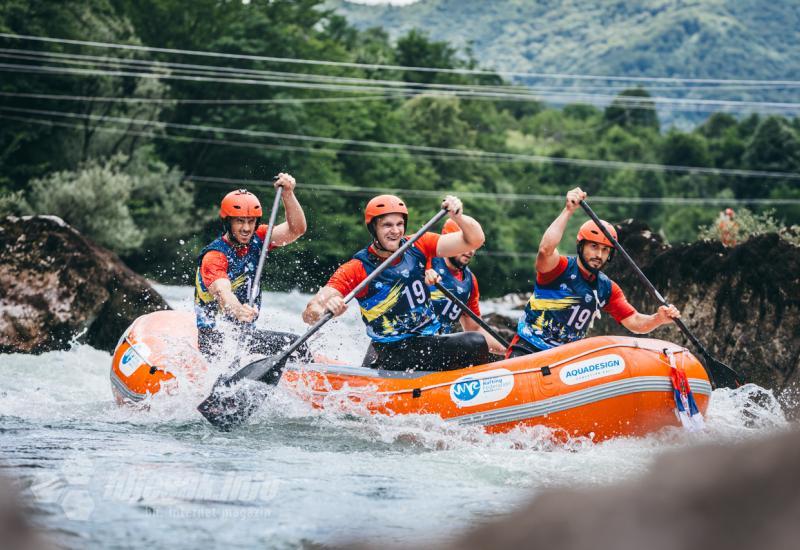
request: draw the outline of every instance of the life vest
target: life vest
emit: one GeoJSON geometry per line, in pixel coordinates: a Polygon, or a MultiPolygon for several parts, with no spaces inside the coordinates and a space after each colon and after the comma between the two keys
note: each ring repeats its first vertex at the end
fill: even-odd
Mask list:
{"type": "MultiPolygon", "coordinates": [[[[447,265],[445,259],[436,257],[431,260],[431,268],[441,275],[441,285],[465,303],[469,301],[473,291],[473,276],[468,267],[462,268],[463,280],[459,280],[450,270],[447,265]]],[[[434,286],[429,286],[432,305],[441,326],[439,334],[449,334],[457,331],[460,326],[459,321],[463,310],[434,286]]]]}
{"type": "Polygon", "coordinates": [[[535,283],[534,290],[518,323],[517,335],[537,349],[545,350],[584,338],[595,317],[599,317],[601,308],[607,304],[611,295],[612,281],[600,271],[594,282],[587,281],[581,273],[576,257],[569,257],[565,271],[554,280],[546,284],[535,283]]]}
{"type": "MultiPolygon", "coordinates": [[[[394,342],[417,336],[438,334],[439,325],[431,304],[429,291],[424,282],[425,274],[426,256],[418,249],[412,246],[402,256],[399,262],[386,268],[369,285],[365,296],[357,298],[368,335],[373,341],[383,343],[394,342]]],[[[355,254],[354,259],[361,261],[368,276],[377,268],[381,260],[365,248],[355,254]]]]}
{"type": "MultiPolygon", "coordinates": [[[[237,256],[235,248],[220,236],[201,251],[198,257],[197,264],[195,287],[195,310],[198,328],[213,328],[216,323],[216,316],[223,313],[220,306],[203,282],[200,272],[200,265],[205,254],[211,250],[222,252],[226,256],[228,263],[227,276],[231,283],[233,293],[242,304],[247,303],[264,241],[255,234],[249,244],[247,253],[241,257],[237,256]]],[[[261,293],[258,292],[253,306],[259,311],[261,302],[261,293]]]]}

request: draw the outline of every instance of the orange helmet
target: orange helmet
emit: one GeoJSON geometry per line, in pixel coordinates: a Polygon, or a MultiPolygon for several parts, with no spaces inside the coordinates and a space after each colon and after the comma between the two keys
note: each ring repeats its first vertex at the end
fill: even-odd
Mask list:
{"type": "Polygon", "coordinates": [[[453,219],[448,219],[444,225],[441,232],[442,235],[463,231],[453,219]]]}
{"type": "Polygon", "coordinates": [[[406,205],[399,197],[392,195],[381,195],[375,197],[368,202],[365,211],[365,222],[369,227],[374,218],[384,215],[394,213],[402,214],[407,222],[408,212],[406,205]]]}
{"type": "Polygon", "coordinates": [[[220,208],[220,218],[225,219],[229,217],[253,217],[260,218],[262,215],[262,207],[257,197],[245,189],[239,189],[229,193],[223,198],[220,208]]]}
{"type": "MultiPolygon", "coordinates": [[[[579,230],[577,236],[577,242],[580,243],[582,241],[587,240],[608,246],[613,249],[614,245],[609,240],[593,220],[589,220],[582,225],[579,230]]],[[[606,221],[600,220],[603,225],[613,237],[616,241],[617,237],[617,233],[613,225],[606,221]]]]}

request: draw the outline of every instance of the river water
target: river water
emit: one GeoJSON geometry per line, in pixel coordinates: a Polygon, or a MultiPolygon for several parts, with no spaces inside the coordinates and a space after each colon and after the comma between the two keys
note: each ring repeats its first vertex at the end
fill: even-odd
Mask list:
{"type": "MultiPolygon", "coordinates": [[[[293,548],[310,543],[338,543],[356,539],[417,544],[454,537],[477,522],[505,512],[546,488],[606,484],[642,475],[660,454],[707,442],[736,442],[786,429],[787,422],[772,394],[752,385],[735,390],[715,390],[703,432],[690,434],[673,427],[643,439],[618,439],[597,444],[581,439],[556,444],[547,429],[530,429],[490,436],[475,428],[449,426],[434,416],[375,418],[357,411],[334,413],[315,410],[278,388],[247,427],[230,433],[220,433],[207,424],[190,403],[174,399],[153,400],[148,410],[119,409],[113,402],[109,380],[110,354],[77,344],[71,350],[40,355],[0,355],[0,472],[18,482],[34,506],[34,521],[65,547],[123,548],[150,545],[157,547],[293,548]]],[[[342,360],[359,362],[367,341],[355,307],[326,326],[310,347],[342,360]]],[[[269,293],[260,324],[301,333],[305,327],[298,315],[309,297],[295,293],[269,293]]],[[[190,288],[157,287],[176,309],[191,309],[190,288]]]]}

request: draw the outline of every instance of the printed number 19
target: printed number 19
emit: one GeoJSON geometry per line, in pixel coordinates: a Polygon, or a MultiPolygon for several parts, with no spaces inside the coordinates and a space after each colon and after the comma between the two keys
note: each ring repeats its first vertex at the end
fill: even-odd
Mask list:
{"type": "Polygon", "coordinates": [[[426,298],[425,289],[423,283],[419,280],[414,280],[410,287],[406,286],[403,291],[403,294],[407,297],[410,307],[413,308],[417,305],[425,304],[426,298]],[[413,289],[413,295],[411,294],[413,289]]]}
{"type": "Polygon", "coordinates": [[[457,306],[451,301],[447,298],[447,303],[445,307],[442,312],[442,315],[454,321],[460,316],[461,312],[461,307],[457,306]],[[450,311],[449,316],[448,315],[448,310],[450,311]]]}
{"type": "Polygon", "coordinates": [[[567,324],[572,326],[575,321],[574,327],[579,330],[585,325],[592,313],[590,309],[583,309],[579,306],[572,306],[571,308],[573,312],[569,319],[567,324]]]}

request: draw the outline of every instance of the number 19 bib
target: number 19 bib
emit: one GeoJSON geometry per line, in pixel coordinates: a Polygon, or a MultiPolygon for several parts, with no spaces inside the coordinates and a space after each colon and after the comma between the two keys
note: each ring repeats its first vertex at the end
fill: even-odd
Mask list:
{"type": "MultiPolygon", "coordinates": [[[[372,281],[365,296],[358,299],[362,318],[367,328],[367,334],[373,341],[385,343],[398,341],[415,336],[436,334],[440,328],[432,308],[429,291],[424,282],[426,257],[420,250],[412,246],[403,255],[398,263],[387,268],[372,281]]],[[[365,248],[353,256],[363,264],[368,277],[382,261],[365,248]]]]}
{"type": "Polygon", "coordinates": [[[535,283],[534,290],[518,323],[517,334],[537,349],[544,350],[578,340],[585,337],[593,317],[607,304],[611,294],[611,280],[601,272],[597,275],[596,286],[582,277],[576,257],[569,257],[565,271],[554,280],[546,284],[535,283]]]}

